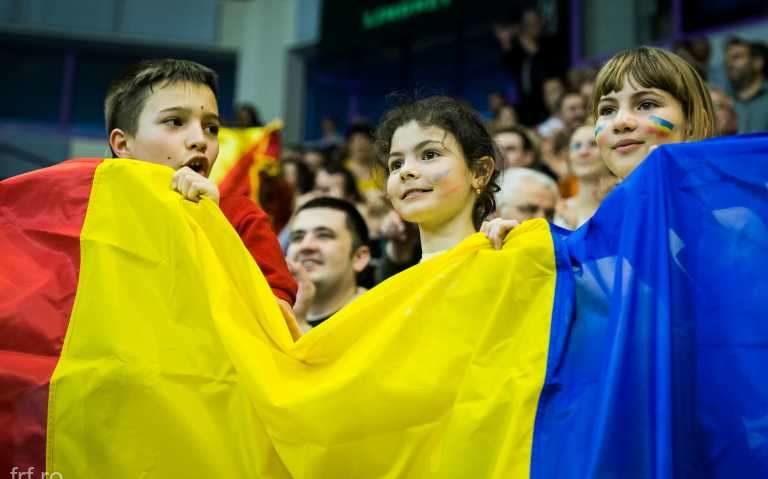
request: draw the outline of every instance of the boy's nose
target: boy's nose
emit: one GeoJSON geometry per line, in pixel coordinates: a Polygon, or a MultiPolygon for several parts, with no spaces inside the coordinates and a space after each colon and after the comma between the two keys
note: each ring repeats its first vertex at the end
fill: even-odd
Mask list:
{"type": "Polygon", "coordinates": [[[191,126],[188,132],[186,141],[188,149],[193,149],[201,152],[205,152],[208,145],[206,140],[205,133],[202,127],[191,126]]]}

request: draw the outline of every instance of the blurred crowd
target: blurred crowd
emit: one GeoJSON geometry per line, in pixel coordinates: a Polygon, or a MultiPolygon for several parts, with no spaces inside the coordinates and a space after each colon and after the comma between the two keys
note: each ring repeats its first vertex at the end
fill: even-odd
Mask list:
{"type": "MultiPolygon", "coordinates": [[[[282,145],[281,176],[273,180],[289,186],[265,191],[290,191],[276,201],[290,213],[277,232],[291,270],[300,285],[294,312],[309,327],[319,324],[367,288],[420,261],[418,229],[398,218],[383,193],[382,175],[374,166],[374,125],[364,120],[353,121],[342,133],[332,117],[322,119],[322,137],[302,144],[282,145]]],[[[500,48],[501,64],[508,70],[517,88],[516,98],[506,97],[503,88],[489,93],[486,117],[488,131],[492,134],[504,162],[496,167],[501,171],[495,216],[521,221],[542,217],[564,228],[575,229],[588,220],[598,208],[601,200],[616,181],[600,158],[592,121],[588,116],[593,88],[599,65],[587,65],[566,69],[561,47],[543,33],[541,17],[535,10],[525,11],[519,23],[493,26],[500,48]]],[[[710,41],[703,37],[677,42],[671,49],[691,63],[709,84],[720,135],[768,131],[768,46],[734,37],[725,42],[723,65],[712,65],[710,41]]],[[[256,108],[244,104],[239,108],[237,120],[239,127],[262,125],[256,108]]]]}

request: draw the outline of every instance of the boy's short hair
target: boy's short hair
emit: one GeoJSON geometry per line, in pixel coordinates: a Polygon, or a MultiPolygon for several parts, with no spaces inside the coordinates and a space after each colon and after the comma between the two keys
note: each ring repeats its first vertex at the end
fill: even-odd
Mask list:
{"type": "Polygon", "coordinates": [[[138,119],[149,95],[155,86],[163,86],[179,82],[187,82],[208,86],[216,97],[218,89],[218,78],[216,73],[207,67],[193,61],[174,59],[157,59],[142,62],[132,67],[114,81],[108,89],[105,101],[105,121],[108,135],[112,130],[118,128],[132,135],[136,134],[138,127],[138,119]]]}

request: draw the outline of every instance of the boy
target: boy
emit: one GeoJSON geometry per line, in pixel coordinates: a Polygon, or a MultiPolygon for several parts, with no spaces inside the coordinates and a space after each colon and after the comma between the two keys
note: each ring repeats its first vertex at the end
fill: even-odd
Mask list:
{"type": "MultiPolygon", "coordinates": [[[[109,87],[105,102],[105,117],[111,151],[114,157],[135,159],[169,166],[175,170],[171,186],[189,200],[196,201],[205,196],[218,203],[222,211],[238,233],[265,276],[284,313],[289,313],[296,296],[297,286],[286,265],[282,252],[265,213],[244,196],[233,196],[220,198],[217,186],[207,178],[218,155],[218,131],[220,123],[216,98],[217,86],[217,74],[206,67],[191,61],[167,59],[145,61],[132,68],[109,87]]],[[[295,338],[298,329],[288,320],[295,338]]]]}

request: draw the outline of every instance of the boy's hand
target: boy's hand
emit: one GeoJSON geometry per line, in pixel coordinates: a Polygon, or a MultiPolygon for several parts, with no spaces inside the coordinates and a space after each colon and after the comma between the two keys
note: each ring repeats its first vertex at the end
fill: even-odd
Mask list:
{"type": "Polygon", "coordinates": [[[218,204],[220,198],[219,191],[215,183],[211,180],[201,175],[188,167],[182,167],[173,175],[171,187],[180,193],[185,198],[194,202],[198,202],[201,196],[206,196],[218,204]]]}
{"type": "Polygon", "coordinates": [[[508,233],[513,229],[520,224],[517,220],[506,220],[499,218],[484,222],[481,227],[481,232],[485,234],[490,240],[495,249],[502,249],[503,241],[508,233]]]}

